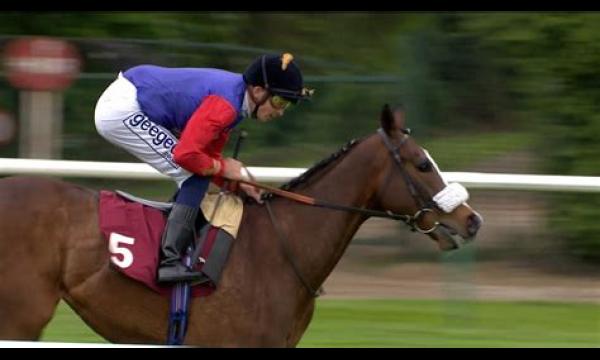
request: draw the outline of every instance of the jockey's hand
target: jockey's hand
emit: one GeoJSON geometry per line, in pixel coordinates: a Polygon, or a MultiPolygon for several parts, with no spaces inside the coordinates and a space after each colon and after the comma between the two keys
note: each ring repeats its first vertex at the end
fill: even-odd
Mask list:
{"type": "Polygon", "coordinates": [[[243,163],[235,159],[231,158],[224,158],[223,161],[225,168],[222,175],[225,178],[232,180],[248,180],[242,176],[243,163]]]}
{"type": "Polygon", "coordinates": [[[239,188],[241,188],[246,194],[254,199],[258,203],[263,205],[263,201],[261,199],[262,193],[263,195],[263,190],[255,187],[254,186],[243,183],[239,183],[239,188]]]}

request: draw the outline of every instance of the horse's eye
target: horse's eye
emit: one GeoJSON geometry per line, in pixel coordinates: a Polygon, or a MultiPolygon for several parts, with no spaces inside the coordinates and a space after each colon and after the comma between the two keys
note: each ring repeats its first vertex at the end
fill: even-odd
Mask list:
{"type": "Polygon", "coordinates": [[[430,172],[432,169],[432,164],[429,160],[425,160],[416,166],[419,171],[422,172],[430,172]]]}

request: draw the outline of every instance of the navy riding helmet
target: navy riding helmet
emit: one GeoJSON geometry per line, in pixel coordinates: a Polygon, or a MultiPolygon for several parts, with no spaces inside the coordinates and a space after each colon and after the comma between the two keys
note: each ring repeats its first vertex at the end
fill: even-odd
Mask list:
{"type": "Polygon", "coordinates": [[[243,74],[244,81],[250,85],[263,87],[273,95],[277,95],[286,99],[295,104],[300,100],[305,100],[310,98],[315,91],[304,87],[302,74],[299,68],[293,61],[293,56],[288,53],[280,55],[264,55],[258,58],[247,68],[243,74]]]}

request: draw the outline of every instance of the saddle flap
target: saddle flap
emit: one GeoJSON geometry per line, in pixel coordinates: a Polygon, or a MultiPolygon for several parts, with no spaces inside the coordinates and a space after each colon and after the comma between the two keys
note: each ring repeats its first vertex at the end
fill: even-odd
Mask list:
{"type": "MultiPolygon", "coordinates": [[[[163,211],[171,208],[173,204],[150,201],[122,192],[101,191],[99,202],[99,220],[100,230],[109,244],[110,263],[114,268],[127,276],[143,283],[153,290],[166,296],[170,293],[170,287],[159,286],[155,280],[159,259],[159,251],[161,238],[166,222],[166,216],[163,211]]],[[[202,206],[206,218],[212,217],[214,226],[207,226],[201,230],[201,241],[193,258],[203,257],[201,269],[211,279],[211,283],[192,287],[192,296],[205,296],[210,294],[219,282],[223,268],[225,267],[229,250],[233,243],[242,218],[243,204],[239,197],[232,195],[223,195],[219,201],[217,194],[207,194],[202,206]],[[213,210],[218,203],[217,210],[213,210]]]]}

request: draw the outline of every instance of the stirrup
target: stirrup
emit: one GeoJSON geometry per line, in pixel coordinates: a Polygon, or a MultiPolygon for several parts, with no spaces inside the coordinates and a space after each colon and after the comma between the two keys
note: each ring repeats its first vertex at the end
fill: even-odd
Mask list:
{"type": "Polygon", "coordinates": [[[177,265],[160,268],[158,269],[157,280],[158,283],[168,283],[187,282],[191,282],[195,283],[199,281],[202,281],[205,276],[200,272],[195,272],[189,271],[184,265],[177,265]],[[163,274],[160,273],[162,269],[163,274]],[[164,272],[168,272],[165,275],[164,272]]]}

